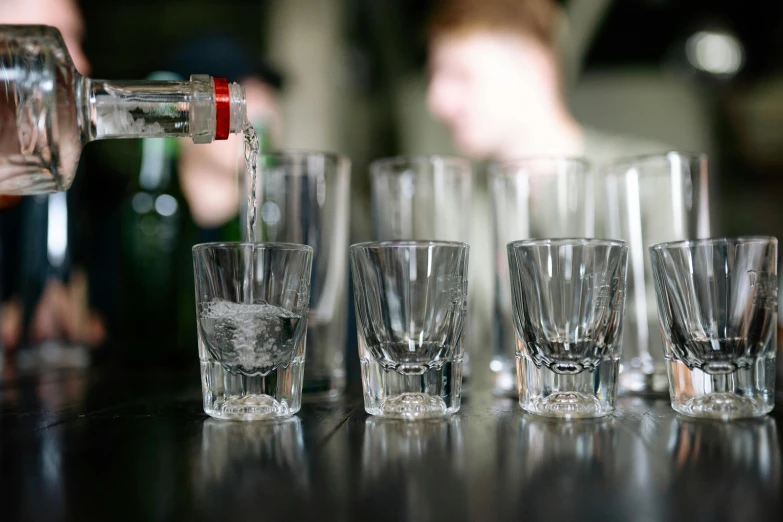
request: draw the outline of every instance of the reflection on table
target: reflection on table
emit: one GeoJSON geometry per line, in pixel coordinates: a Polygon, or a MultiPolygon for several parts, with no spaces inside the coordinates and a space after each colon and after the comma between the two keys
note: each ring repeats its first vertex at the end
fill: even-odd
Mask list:
{"type": "Polygon", "coordinates": [[[504,518],[523,511],[533,518],[557,520],[631,520],[641,516],[657,517],[659,511],[655,500],[658,495],[659,472],[650,460],[651,456],[640,439],[633,436],[612,417],[592,420],[562,421],[522,413],[519,419],[511,423],[508,430],[499,430],[496,448],[496,465],[500,475],[501,490],[498,494],[511,500],[503,503],[509,512],[500,513],[504,518]]]}
{"type": "Polygon", "coordinates": [[[781,455],[775,421],[771,417],[731,422],[703,421],[677,416],[671,426],[668,449],[674,468],[669,488],[674,495],[668,497],[672,500],[667,507],[670,513],[694,520],[760,520],[768,513],[770,502],[779,507],[779,491],[781,480],[781,455]],[[716,476],[732,477],[730,481],[714,482],[716,476]]]}
{"type": "Polygon", "coordinates": [[[453,417],[448,419],[414,422],[405,422],[367,417],[364,422],[364,431],[361,454],[360,506],[361,512],[386,513],[391,519],[424,521],[437,520],[454,520],[462,518],[467,509],[464,442],[460,417],[453,417]]]}
{"type": "Polygon", "coordinates": [[[220,519],[233,511],[241,513],[257,503],[257,496],[260,492],[273,497],[276,490],[281,501],[294,502],[307,500],[310,493],[309,466],[303,440],[301,421],[295,417],[284,421],[258,422],[232,422],[208,419],[202,423],[200,453],[193,475],[202,510],[212,513],[220,519]],[[230,500],[231,508],[227,513],[225,509],[226,500],[230,500]]]}

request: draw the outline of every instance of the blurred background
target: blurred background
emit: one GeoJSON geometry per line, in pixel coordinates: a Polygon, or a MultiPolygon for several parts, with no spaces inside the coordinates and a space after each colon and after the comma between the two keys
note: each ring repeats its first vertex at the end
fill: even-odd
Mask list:
{"type": "MultiPolygon", "coordinates": [[[[783,214],[777,212],[781,181],[783,132],[777,124],[783,112],[783,5],[760,0],[738,3],[725,0],[560,0],[565,16],[562,52],[567,78],[566,95],[574,116],[585,125],[659,141],[677,149],[709,153],[718,195],[731,194],[731,205],[719,214],[719,225],[725,234],[780,232],[783,214]]],[[[289,80],[279,99],[284,124],[279,146],[333,150],[347,154],[353,161],[355,191],[367,191],[367,163],[375,158],[394,154],[454,152],[448,132],[426,109],[427,67],[426,26],[433,2],[426,0],[196,0],[118,0],[112,3],[80,0],[85,23],[84,50],[92,65],[92,77],[139,78],[166,67],[170,52],[201,33],[224,32],[237,39],[251,51],[273,63],[289,80]]]]}
{"type": "MultiPolygon", "coordinates": [[[[428,0],[97,0],[39,0],[65,9],[46,8],[50,25],[73,24],[68,8],[81,13],[73,39],[81,41],[85,62],[78,68],[93,78],[142,79],[159,70],[186,77],[191,73],[206,73],[245,83],[268,147],[277,147],[340,151],[352,159],[351,243],[372,238],[368,165],[374,158],[402,154],[468,153],[452,141],[448,108],[428,97],[428,81],[437,70],[428,29],[435,2],[428,0]]],[[[557,75],[568,111],[580,125],[671,149],[709,153],[715,235],[768,234],[782,237],[783,217],[779,204],[783,190],[783,42],[783,4],[761,0],[555,0],[557,75]]],[[[236,173],[237,159],[223,160],[209,146],[199,156],[177,141],[155,151],[132,139],[92,143],[85,149],[73,189],[68,194],[69,263],[86,273],[86,345],[121,341],[130,357],[163,329],[172,330],[165,349],[196,355],[190,246],[205,240],[238,239],[236,184],[213,178],[217,169],[236,173]],[[170,316],[152,329],[138,327],[156,316],[154,303],[167,299],[179,312],[175,322],[170,316]],[[158,160],[157,186],[142,175],[145,154],[158,160]],[[153,250],[170,252],[168,256],[144,254],[144,237],[157,237],[153,250]],[[214,195],[224,191],[223,205],[199,194],[195,185],[214,195]],[[154,206],[159,211],[157,221],[141,216],[154,206]],[[132,316],[145,307],[146,319],[132,316]]],[[[25,202],[2,211],[5,303],[13,302],[21,280],[12,229],[25,202]]],[[[7,349],[18,343],[13,308],[3,314],[3,338],[7,349]]],[[[486,193],[483,161],[494,154],[480,151],[469,155],[476,159],[476,191],[486,193]]]]}

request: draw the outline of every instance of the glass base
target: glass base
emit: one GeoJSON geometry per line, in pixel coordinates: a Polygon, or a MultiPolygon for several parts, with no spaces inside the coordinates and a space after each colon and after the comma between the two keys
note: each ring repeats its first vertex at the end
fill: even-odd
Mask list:
{"type": "Polygon", "coordinates": [[[600,362],[594,371],[583,371],[577,374],[558,374],[546,367],[537,367],[533,361],[522,355],[517,355],[517,368],[519,384],[519,404],[525,411],[538,415],[568,419],[602,417],[613,412],[616,395],[619,360],[607,360],[600,362]]]}
{"type": "MultiPolygon", "coordinates": [[[[344,319],[340,320],[336,315],[332,320],[325,320],[316,316],[315,311],[311,309],[308,320],[307,349],[304,372],[303,392],[308,401],[312,400],[316,401],[323,400],[328,401],[336,399],[342,396],[346,388],[345,347],[346,323],[344,319]]],[[[314,264],[313,273],[316,269],[314,264]]]]}
{"type": "Polygon", "coordinates": [[[262,395],[248,395],[232,398],[215,406],[218,406],[207,413],[211,416],[218,419],[227,420],[260,420],[291,417],[293,414],[285,400],[278,402],[272,396],[260,394],[262,395]]]}
{"type": "Polygon", "coordinates": [[[493,394],[497,396],[516,398],[518,397],[518,389],[516,363],[512,358],[495,355],[490,363],[490,368],[492,375],[493,394]]]}
{"type": "Polygon", "coordinates": [[[380,405],[379,412],[373,414],[381,416],[395,418],[426,418],[441,417],[448,414],[446,403],[439,397],[429,395],[425,393],[404,393],[385,399],[380,405]]]}
{"type": "Polygon", "coordinates": [[[772,411],[774,404],[775,355],[758,359],[750,367],[739,369],[728,373],[710,374],[698,369],[690,369],[680,361],[672,360],[667,361],[670,383],[671,407],[679,413],[687,416],[725,420],[762,416],[772,411]]]}
{"type": "Polygon", "coordinates": [[[471,378],[471,358],[467,352],[463,352],[462,368],[461,391],[461,395],[466,395],[469,391],[469,386],[471,378]]]}
{"type": "Polygon", "coordinates": [[[666,394],[669,388],[668,379],[665,369],[651,373],[646,373],[640,370],[635,369],[621,370],[618,377],[619,393],[626,394],[648,394],[653,395],[662,394],[666,394]]]}
{"type": "Polygon", "coordinates": [[[224,420],[239,420],[244,421],[280,419],[290,417],[300,410],[301,404],[302,364],[300,357],[284,368],[278,368],[266,375],[246,375],[227,371],[221,363],[208,360],[201,360],[201,367],[203,402],[203,410],[211,417],[224,420]]]}
{"type": "Polygon", "coordinates": [[[361,364],[365,409],[369,414],[380,417],[413,420],[443,417],[454,413],[459,410],[461,398],[462,359],[446,363],[440,368],[432,369],[420,375],[405,375],[384,368],[374,360],[363,357],[361,364]]]}

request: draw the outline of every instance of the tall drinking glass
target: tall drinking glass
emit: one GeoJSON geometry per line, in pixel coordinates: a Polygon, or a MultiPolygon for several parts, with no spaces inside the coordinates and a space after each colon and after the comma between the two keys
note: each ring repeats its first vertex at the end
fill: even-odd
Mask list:
{"type": "MultiPolygon", "coordinates": [[[[472,171],[470,161],[461,158],[435,155],[431,156],[401,156],[376,160],[371,165],[373,222],[376,241],[411,240],[454,241],[470,244],[472,188],[472,171]]],[[[478,323],[479,317],[469,298],[467,323],[460,342],[465,346],[463,366],[463,382],[470,374],[469,352],[474,341],[470,336],[472,332],[480,331],[478,323]]]]}
{"type": "Polygon", "coordinates": [[[710,235],[707,158],[703,155],[694,156],[671,152],[666,154],[643,156],[620,161],[610,166],[605,173],[606,209],[605,213],[607,237],[627,241],[630,247],[627,306],[620,377],[620,391],[642,393],[665,393],[668,388],[663,342],[659,333],[655,302],[655,291],[647,248],[653,244],[668,241],[706,237],[710,235]]]}
{"type": "Polygon", "coordinates": [[[461,375],[463,353],[460,341],[466,316],[468,245],[454,242],[409,241],[399,242],[362,243],[350,246],[365,408],[372,415],[408,419],[440,417],[456,412],[460,406],[461,375]]]}
{"type": "Polygon", "coordinates": [[[593,177],[589,164],[581,159],[554,157],[541,157],[491,163],[489,169],[490,196],[493,208],[495,267],[493,326],[493,358],[490,364],[493,375],[493,389],[496,394],[517,396],[516,361],[515,353],[517,345],[514,330],[511,289],[506,245],[512,241],[533,238],[593,237],[594,232],[594,188],[593,177]]]}
{"type": "Polygon", "coordinates": [[[777,323],[777,239],[770,237],[749,237],[733,239],[711,239],[665,243],[651,246],[650,253],[658,304],[658,314],[664,339],[672,408],[685,415],[726,419],[764,415],[774,408],[774,391],[777,323]]]}
{"type": "Polygon", "coordinates": [[[246,186],[251,201],[255,197],[256,223],[252,241],[282,241],[310,245],[315,251],[312,272],[308,329],[308,346],[304,380],[304,393],[332,397],[339,395],[345,388],[345,361],[347,314],[350,161],[341,155],[325,152],[283,151],[259,156],[256,187],[246,186]]]}
{"type": "Polygon", "coordinates": [[[621,343],[628,247],[624,242],[593,239],[545,239],[511,242],[508,247],[513,308],[518,344],[516,355],[520,404],[526,411],[546,416],[571,418],[604,416],[614,410],[621,343]]]}
{"type": "Polygon", "coordinates": [[[470,217],[472,186],[472,173],[469,161],[457,157],[434,156],[406,157],[402,156],[377,160],[371,164],[374,231],[379,241],[407,240],[426,240],[455,241],[469,243],[471,222],[470,217]]]}

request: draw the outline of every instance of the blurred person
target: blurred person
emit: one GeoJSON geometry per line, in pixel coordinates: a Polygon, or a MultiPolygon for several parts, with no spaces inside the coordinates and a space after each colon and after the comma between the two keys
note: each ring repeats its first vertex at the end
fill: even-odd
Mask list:
{"type": "Polygon", "coordinates": [[[584,127],[572,116],[566,103],[557,46],[562,12],[554,0],[447,0],[440,3],[433,14],[429,29],[429,81],[427,103],[432,114],[448,126],[458,152],[473,158],[502,160],[543,155],[583,156],[600,165],[619,157],[667,150],[659,144],[623,136],[615,136],[584,127]]]}
{"type": "MultiPolygon", "coordinates": [[[[87,277],[83,270],[75,267],[68,278],[47,277],[29,320],[29,332],[24,332],[25,317],[22,301],[18,295],[11,296],[0,310],[0,333],[3,345],[7,350],[14,349],[26,336],[28,342],[37,343],[54,338],[63,338],[71,342],[96,346],[104,340],[106,333],[102,322],[97,313],[89,310],[87,277]]],[[[83,74],[89,74],[90,67],[81,46],[84,30],[83,21],[75,0],[0,0],[0,24],[37,24],[54,26],[60,31],[76,68],[83,74]]],[[[10,216],[16,209],[7,209],[2,219],[9,223],[3,223],[3,269],[7,275],[14,272],[12,263],[18,262],[19,250],[14,243],[22,245],[19,230],[18,216],[10,216]]],[[[19,290],[12,287],[18,277],[5,277],[4,293],[8,294],[19,290]]],[[[0,204],[0,208],[18,203],[20,198],[6,198],[0,204]]]]}
{"type": "MultiPolygon", "coordinates": [[[[566,102],[558,47],[564,13],[554,0],[441,0],[435,7],[428,28],[428,70],[427,106],[433,116],[445,124],[459,153],[476,160],[508,160],[539,156],[584,156],[597,168],[619,157],[664,151],[668,148],[652,142],[602,132],[582,126],[572,115],[566,102]]],[[[475,176],[471,238],[472,287],[478,317],[471,343],[478,347],[494,336],[492,326],[494,273],[505,265],[505,256],[496,257],[492,233],[492,209],[485,176],[475,176]]],[[[596,237],[602,237],[602,189],[597,178],[594,192],[596,199],[595,209],[596,237]]],[[[490,358],[490,350],[477,350],[477,357],[490,358]]]]}
{"type": "MultiPolygon", "coordinates": [[[[226,78],[230,82],[238,82],[245,90],[248,120],[255,127],[261,141],[262,153],[278,140],[281,132],[281,123],[277,96],[283,84],[283,77],[268,64],[254,57],[241,45],[229,36],[213,35],[190,42],[174,54],[171,61],[171,70],[183,77],[193,72],[226,78]]],[[[226,141],[212,143],[209,147],[197,145],[187,140],[181,140],[178,165],[180,185],[194,222],[205,230],[214,229],[223,225],[237,216],[240,205],[240,176],[244,171],[242,135],[232,134],[226,141]]]]}

